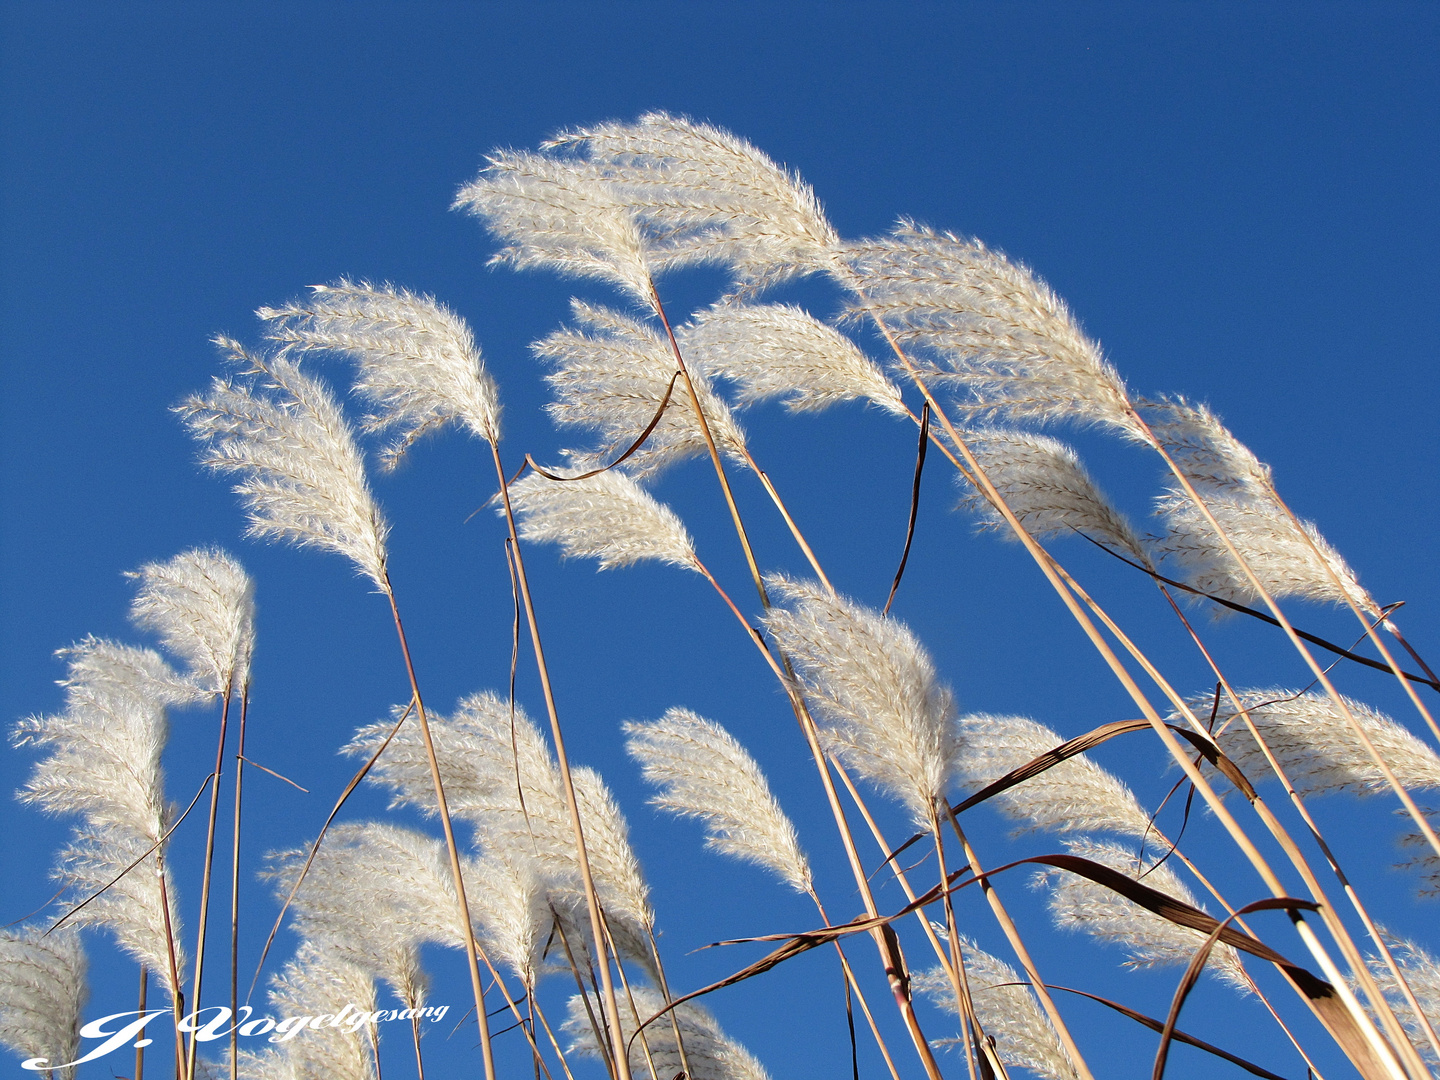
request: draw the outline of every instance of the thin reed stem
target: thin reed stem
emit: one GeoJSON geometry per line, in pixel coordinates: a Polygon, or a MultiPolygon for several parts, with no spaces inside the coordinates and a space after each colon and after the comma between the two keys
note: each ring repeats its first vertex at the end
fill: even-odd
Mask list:
{"type": "MultiPolygon", "coordinates": [[[[191,1000],[192,1012],[200,1008],[203,966],[208,922],[208,912],[220,788],[231,699],[231,687],[226,685],[223,696],[214,772],[209,811],[205,854],[191,1000]]],[[[194,1080],[198,1047],[195,1032],[189,1036],[186,1076],[194,1080]]]]}
{"type": "Polygon", "coordinates": [[[1082,1076],[1089,1076],[1088,1068],[1063,1019],[1014,922],[990,879],[986,875],[951,806],[945,802],[945,812],[950,824],[957,837],[972,873],[981,883],[981,889],[1010,945],[1032,983],[1035,992],[1065,1050],[1082,1076]]]}
{"type": "Polygon", "coordinates": [[[249,700],[248,682],[241,690],[240,717],[236,751],[232,845],[230,967],[230,997],[232,1022],[230,1036],[230,1064],[231,1080],[238,1080],[238,1007],[238,938],[242,783],[249,700]]]}
{"type": "MultiPolygon", "coordinates": [[[[893,1080],[899,1080],[898,1072],[859,983],[855,976],[841,945],[838,940],[833,943],[840,961],[845,978],[860,1004],[878,1048],[884,1060],[893,1080]]],[[[833,925],[817,892],[812,888],[807,893],[815,904],[818,912],[826,926],[833,925]]]]}
{"type": "MultiPolygon", "coordinates": [[[[533,990],[526,990],[530,998],[530,1005],[533,1015],[539,1019],[556,1054],[567,1080],[574,1080],[564,1053],[545,1015],[533,993],[533,990]]],[[[549,1076],[548,1068],[545,1075],[549,1076]]]]}
{"type": "MultiPolygon", "coordinates": [[[[140,976],[137,1009],[139,1015],[143,1016],[146,1011],[148,984],[148,972],[143,962],[140,966],[140,976]]],[[[150,1040],[142,1038],[136,1040],[135,1049],[135,1073],[134,1080],[143,1080],[144,1054],[145,1044],[150,1040]]]]}
{"type": "Polygon", "coordinates": [[[950,960],[949,972],[959,1008],[969,1036],[970,1050],[976,1055],[977,1063],[982,1056],[990,1067],[1008,1080],[1008,1074],[991,1046],[975,1008],[969,985],[968,975],[960,949],[958,927],[955,916],[942,834],[937,816],[931,811],[930,829],[937,860],[937,871],[950,960]]]}
{"type": "Polygon", "coordinates": [[[403,625],[387,574],[385,581],[385,592],[389,602],[412,692],[412,699],[425,747],[455,886],[459,921],[466,943],[467,960],[470,973],[486,1080],[495,1080],[495,1068],[477,958],[480,951],[471,922],[460,860],[429,726],[403,625]]]}
{"type": "Polygon", "coordinates": [[[552,686],[546,662],[533,600],[524,564],[505,472],[496,443],[489,442],[511,545],[516,581],[519,587],[550,725],[575,843],[577,864],[586,898],[605,1007],[608,1017],[617,1080],[631,1080],[625,1045],[608,958],[603,920],[584,839],[584,832],[552,686]]]}
{"type": "Polygon", "coordinates": [[[171,917],[168,893],[166,882],[163,846],[156,845],[156,853],[159,896],[165,932],[175,1030],[176,1080],[181,1080],[185,1073],[185,1059],[184,1036],[181,1030],[181,1021],[184,1015],[184,997],[179,976],[175,944],[175,935],[171,917]]]}
{"type": "MultiPolygon", "coordinates": [[[[914,364],[897,343],[882,319],[877,316],[874,321],[945,430],[948,436],[965,461],[967,476],[985,495],[1044,574],[1064,604],[1182,770],[1197,789],[1275,897],[1285,896],[1283,886],[1256,847],[1182,748],[1139,686],[1097,629],[1070,588],[1061,579],[1057,565],[1026,530],[989,479],[914,364]]],[[[1392,1050],[1375,1029],[1309,925],[1300,913],[1292,910],[1287,913],[1305,945],[1335,989],[1376,1060],[1394,1080],[1404,1076],[1392,1050]]],[[[1156,679],[1159,673],[1142,660],[1156,679]]],[[[1189,719],[1199,727],[1192,714],[1189,719]]]]}
{"type": "MultiPolygon", "coordinates": [[[[1384,939],[1336,856],[1309,812],[1302,797],[1258,729],[1230,683],[1169,591],[1161,584],[1159,588],[1212,670],[1239,717],[1284,789],[1292,804],[1306,826],[1394,978],[1405,1000],[1415,1012],[1423,1032],[1436,1054],[1440,1056],[1440,1042],[1432,1025],[1419,1005],[1402,969],[1395,961],[1384,939]]],[[[1393,1042],[1403,1051],[1410,1041],[1362,958],[1356,975],[1393,1042]]]]}

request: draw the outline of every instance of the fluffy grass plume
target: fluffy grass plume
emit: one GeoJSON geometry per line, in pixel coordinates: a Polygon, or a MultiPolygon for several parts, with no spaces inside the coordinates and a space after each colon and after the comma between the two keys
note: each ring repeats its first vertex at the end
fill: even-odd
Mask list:
{"type": "MultiPolygon", "coordinates": [[[[994,1039],[999,1056],[1006,1065],[1025,1069],[1047,1080],[1072,1080],[1077,1074],[1052,1025],[1027,984],[1028,980],[1002,961],[978,948],[973,941],[963,936],[959,938],[971,997],[977,1018],[986,1035],[994,1039]]],[[[914,976],[914,986],[957,1017],[960,1013],[951,978],[939,966],[914,976]]],[[[958,1039],[942,1041],[960,1043],[958,1039]]]]}
{"type": "MultiPolygon", "coordinates": [[[[675,379],[677,368],[669,343],[656,329],[620,312],[572,300],[573,327],[558,330],[531,346],[537,356],[553,365],[547,380],[555,395],[547,410],[557,425],[595,432],[601,443],[581,459],[607,465],[640,436],[670,394],[665,410],[646,442],[622,467],[636,476],[652,474],[682,459],[707,454],[707,444],[683,382],[675,379]]],[[[699,371],[690,374],[717,448],[741,461],[746,435],[723,400],[712,389],[699,371]]]]}
{"type": "Polygon", "coordinates": [[[781,650],[791,659],[806,695],[817,708],[823,738],[851,766],[903,803],[919,826],[930,828],[937,799],[942,798],[959,750],[951,691],[939,683],[932,661],[917,639],[904,625],[856,602],[831,594],[815,583],[772,574],[765,581],[781,605],[773,608],[764,617],[765,627],[781,650]]]}
{"type": "Polygon", "coordinates": [[[651,112],[633,123],[613,122],[568,131],[548,143],[551,148],[580,148],[587,163],[607,176],[631,208],[674,259],[714,261],[728,266],[741,284],[751,289],[826,267],[833,259],[839,241],[812,189],[751,144],[723,129],[661,112],[651,112]]]}
{"type": "MultiPolygon", "coordinates": [[[[1156,836],[1148,816],[1126,784],[1083,754],[1065,760],[1037,776],[990,799],[1009,817],[1025,823],[1025,830],[1038,829],[1060,832],[1108,831],[1139,840],[1156,836]]],[[[960,718],[959,731],[964,750],[958,766],[969,787],[978,789],[1060,745],[1064,741],[1056,732],[1028,718],[973,713],[960,718]]]]}
{"type": "Polygon", "coordinates": [[[453,206],[480,217],[503,246],[490,260],[523,269],[545,268],[566,276],[604,280],[648,305],[651,301],[652,274],[667,266],[664,254],[651,254],[632,209],[601,169],[567,157],[523,151],[497,151],[489,156],[486,170],[457,193],[453,206]]]}
{"type": "Polygon", "coordinates": [[[636,481],[614,469],[588,478],[559,482],[534,472],[509,486],[521,538],[532,541],[558,543],[566,556],[598,559],[600,570],[631,565],[642,560],[651,559],[693,570],[699,569],[692,539],[677,515],[642,488],[636,481]]]}
{"type": "MultiPolygon", "coordinates": [[[[463,700],[451,718],[430,713],[430,724],[451,814],[475,827],[477,842],[483,852],[516,853],[533,858],[558,907],[583,902],[571,824],[557,765],[540,731],[524,712],[494,694],[482,693],[463,700]]],[[[608,789],[593,770],[575,769],[573,775],[594,882],[618,945],[642,964],[653,964],[646,941],[654,920],[645,883],[628,840],[628,829],[608,789]]],[[[400,729],[371,774],[373,781],[390,788],[396,801],[434,813],[434,796],[427,757],[417,729],[400,729]]],[[[368,756],[394,725],[383,722],[360,730],[347,751],[368,756]]]]}
{"type": "MultiPolygon", "coordinates": [[[[1365,795],[1390,791],[1390,786],[1332,698],[1323,693],[1268,688],[1238,691],[1236,696],[1296,789],[1304,794],[1346,790],[1365,795]]],[[[1344,703],[1404,787],[1411,790],[1440,789],[1440,756],[1394,720],[1360,702],[1346,697],[1344,703]]],[[[1252,783],[1273,775],[1264,754],[1227,701],[1217,713],[1217,727],[1225,726],[1218,740],[1222,748],[1252,783]]],[[[1192,708],[1210,708],[1209,700],[1192,700],[1192,708]]]]}
{"type": "Polygon", "coordinates": [[[364,421],[368,431],[394,431],[394,438],[381,453],[385,468],[394,468],[410,445],[423,435],[449,423],[461,424],[476,436],[492,444],[499,439],[500,405],[496,385],[487,370],[468,324],[433,298],[387,284],[378,286],[343,279],[333,284],[313,286],[309,301],[296,301],[279,308],[262,308],[256,313],[271,324],[267,335],[287,351],[328,351],[348,355],[358,364],[359,376],[353,389],[378,410],[364,421]]]}
{"type": "MultiPolygon", "coordinates": [[[[1267,592],[1276,599],[1290,597],[1324,603],[1343,604],[1347,598],[1366,609],[1376,608],[1352,569],[1310,522],[1302,521],[1297,525],[1272,498],[1255,498],[1231,492],[1201,492],[1205,505],[1267,592]]],[[[1241,604],[1255,604],[1261,597],[1195,502],[1179,488],[1171,488],[1157,500],[1157,512],[1164,522],[1165,534],[1153,545],[1167,572],[1199,591],[1241,604]]]]}
{"type": "MultiPolygon", "coordinates": [[[[1138,968],[1188,964],[1206,936],[1201,932],[1176,925],[1090,880],[1061,870],[1047,870],[1036,876],[1037,884],[1049,884],[1048,906],[1059,927],[1080,931],[1128,950],[1127,967],[1138,968]]],[[[1193,907],[1204,908],[1168,864],[1138,864],[1132,850],[1114,842],[1082,837],[1065,841],[1070,853],[1110,867],[1193,907]]],[[[1242,993],[1250,989],[1235,949],[1222,943],[1213,947],[1206,969],[1242,993]]]]}
{"type": "Polygon", "coordinates": [[[809,893],[813,887],[809,863],[800,847],[794,826],[782,811],[757,763],[727,730],[683,708],[672,708],[656,721],[624,724],[627,752],[642,764],[645,779],[661,789],[650,801],[655,806],[684,817],[695,817],[704,823],[708,848],[770,869],[795,890],[809,893]]]}
{"type": "MultiPolygon", "coordinates": [[[[240,1074],[250,1080],[307,1080],[312,1077],[328,1080],[376,1080],[377,1073],[368,1035],[364,1027],[352,1031],[327,1024],[281,1042],[276,1048],[259,1052],[241,1051],[240,1074]]],[[[317,945],[303,942],[293,959],[272,980],[269,1000],[271,1012],[278,1017],[315,1017],[335,1013],[349,1002],[359,1010],[375,1011],[374,983],[360,968],[328,956],[317,945]]]]}
{"type": "MultiPolygon", "coordinates": [[[[965,433],[965,438],[979,464],[1025,529],[1038,539],[1073,536],[1076,532],[1115,548],[1148,565],[1149,557],[1128,520],[1109,502],[1086,471],[1074,450],[1058,440],[1027,432],[986,427],[965,433]]],[[[979,516],[983,527],[1010,537],[1005,521],[985,497],[957,474],[957,481],[966,492],[961,505],[979,516]]]]}
{"type": "MultiPolygon", "coordinates": [[[[86,958],[77,932],[63,927],[48,936],[35,926],[15,929],[0,929],[0,1042],[26,1059],[41,1059],[54,1065],[74,1061],[78,1056],[80,1014],[87,998],[86,958]]],[[[62,1080],[74,1080],[74,1067],[54,1072],[62,1080]]]]}
{"type": "MultiPolygon", "coordinates": [[[[1416,943],[1406,939],[1390,939],[1388,945],[1425,1017],[1433,1027],[1440,1027],[1440,959],[1416,943]]],[[[1421,1047],[1432,1065],[1440,1065],[1422,1032],[1420,1019],[1415,1017],[1401,995],[1400,988],[1388,965],[1378,956],[1370,961],[1371,972],[1382,990],[1392,1001],[1397,1013],[1410,1031],[1417,1047],[1421,1047]]]]}
{"type": "MultiPolygon", "coordinates": [[[[684,1003],[674,1010],[694,1080],[769,1080],[769,1075],[757,1059],[743,1046],[726,1035],[708,1011],[692,1003],[684,1003]]],[[[620,1007],[623,1028],[630,1047],[630,1067],[635,1076],[649,1076],[649,1068],[640,1039],[630,1040],[640,1024],[665,1007],[666,1001],[657,991],[645,986],[633,986],[635,1009],[642,1015],[636,1020],[627,1000],[620,1007]]],[[[647,1026],[645,1035],[658,1075],[667,1078],[684,1073],[672,1028],[664,1019],[647,1026]]],[[[563,1029],[573,1038],[572,1048],[585,1056],[599,1057],[583,999],[576,995],[570,999],[569,1015],[563,1029]]],[[[598,1011],[598,1003],[592,999],[590,1009],[598,1011]]]]}
{"type": "Polygon", "coordinates": [[[382,591],[388,591],[385,574],[387,526],[370,492],[362,457],[343,414],[327,389],[288,359],[248,353],[238,343],[220,338],[219,343],[251,378],[247,383],[215,378],[207,395],[192,395],[178,409],[194,437],[205,447],[200,461],[213,471],[240,476],[235,491],[242,496],[249,513],[249,535],[321,548],[344,555],[382,591]]]}
{"type": "Polygon", "coordinates": [[[856,295],[851,312],[877,317],[902,344],[917,347],[926,378],[968,390],[965,406],[973,416],[1040,422],[1065,420],[1100,424],[1135,436],[1139,433],[1123,383],[1095,343],[1082,332],[1066,304],[1029,269],[986,247],[983,243],[902,221],[887,237],[847,244],[846,254],[856,295]]]}
{"type": "Polygon", "coordinates": [[[186,662],[191,677],[203,691],[221,694],[248,686],[254,639],[254,584],[237,560],[219,548],[188,550],[163,563],[148,563],[132,575],[141,583],[131,609],[131,621],[157,634],[169,652],[186,662]]]}
{"type": "Polygon", "coordinates": [[[697,314],[690,323],[677,329],[677,337],[687,361],[713,378],[722,378],[737,384],[736,402],[740,407],[779,398],[790,412],[816,412],[845,401],[866,400],[895,415],[907,416],[899,388],[848,338],[794,305],[721,303],[697,314]]]}

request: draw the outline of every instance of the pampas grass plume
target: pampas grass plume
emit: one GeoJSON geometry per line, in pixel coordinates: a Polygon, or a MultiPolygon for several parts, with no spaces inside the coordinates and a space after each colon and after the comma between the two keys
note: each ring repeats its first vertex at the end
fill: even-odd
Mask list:
{"type": "Polygon", "coordinates": [[[800,847],[795,828],[779,807],[759,766],[739,742],[723,728],[683,708],[672,708],[656,721],[624,724],[627,752],[642,764],[645,779],[661,789],[651,800],[653,805],[681,816],[699,818],[704,824],[709,848],[770,869],[795,890],[808,893],[814,888],[809,863],[800,847]]]}

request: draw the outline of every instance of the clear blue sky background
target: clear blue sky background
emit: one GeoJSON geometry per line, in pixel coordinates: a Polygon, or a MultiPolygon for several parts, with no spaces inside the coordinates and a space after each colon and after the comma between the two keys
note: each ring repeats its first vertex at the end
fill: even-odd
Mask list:
{"type": "MultiPolygon", "coordinates": [[[[1030,263],[1064,295],[1134,388],[1206,398],[1275,471],[1282,492],[1348,556],[1381,601],[1404,599],[1411,638],[1439,653],[1435,351],[1440,14],[1432,4],[807,4],[782,2],[717,4],[4,4],[0,435],[0,717],[57,708],[55,649],[90,633],[128,638],[126,570],[201,543],[231,546],[257,576],[261,617],[252,732],[254,757],[311,789],[310,796],[254,773],[249,858],[312,838],[348,774],[334,749],[407,695],[384,608],[336,558],[248,544],[227,485],[197,472],[193,449],[168,409],[218,370],[210,335],[256,336],[251,310],[345,274],[431,291],[471,320],[506,400],[509,460],[563,445],[541,413],[546,393],[526,345],[558,325],[571,292],[608,300],[603,289],[484,268],[491,242],[447,205],[493,146],[529,147],[563,127],[665,108],[729,127],[805,174],[846,236],[875,234],[902,214],[981,238],[1030,263]]],[[[809,927],[814,914],[759,873],[701,852],[696,828],[657,817],[620,746],[618,723],[684,704],[731,727],[759,756],[807,839],[834,913],[860,910],[784,702],[722,608],[679,572],[644,569],[603,576],[537,549],[531,558],[574,760],[599,767],[617,790],[653,884],[674,982],[693,988],[753,959],[743,948],[687,955],[710,940],[809,927]]],[[[915,553],[895,611],[920,631],[965,710],[1027,713],[1070,735],[1133,712],[1017,547],[973,535],[939,466],[928,474],[915,553]]],[[[496,521],[471,513],[492,491],[479,446],[447,435],[376,486],[395,525],[392,565],[428,698],[437,709],[507,678],[511,605],[496,521]]],[[[750,417],[754,443],[842,590],[880,605],[903,542],[914,434],[855,408],[800,421],[769,409],[750,417]]],[[[849,1063],[832,960],[818,953],[710,1000],[728,1028],[781,1076],[839,1076],[849,1063]]],[[[1422,938],[1435,917],[1400,871],[1389,805],[1318,804],[1381,918],[1422,938]]],[[[1015,879],[1005,885],[1047,974],[1163,1015],[1178,972],[1127,975],[1116,952],[1050,929],[1035,897],[1015,879]]],[[[1191,691],[1205,689],[1205,672],[1145,583],[1095,552],[1067,543],[1056,550],[1191,691]]],[[[51,894],[46,871],[69,826],[9,802],[3,809],[0,923],[22,917],[51,894]]],[[[1304,1071],[1257,1007],[1202,985],[1184,1024],[1291,1077],[1304,1071]]],[[[661,484],[738,596],[746,581],[707,469],[696,463],[661,484]]],[[[1271,635],[1233,620],[1206,629],[1233,678],[1248,685],[1297,685],[1300,663],[1271,635]]],[[[1143,1074],[1155,1039],[1081,1002],[1068,1007],[1094,1066],[1106,1076],[1143,1074]]],[[[1090,434],[1075,438],[1107,488],[1139,519],[1159,481],[1155,462],[1090,434]]],[[[167,763],[173,798],[187,801],[213,753],[213,717],[178,715],[167,763]]],[[[1152,804],[1174,780],[1157,745],[1138,735],[1101,753],[1152,804]]],[[[95,938],[95,1015],[132,1007],[133,968],[95,938]]],[[[1241,901],[1261,894],[1204,815],[1193,843],[1241,901]]],[[[757,490],[743,494],[768,566],[799,568],[757,490]]],[[[1057,848],[1045,837],[1008,844],[1004,827],[982,814],[974,826],[988,861],[1057,848]]],[[[465,1030],[432,1036],[436,1075],[475,1075],[465,1030]]],[[[247,975],[277,906],[257,882],[244,907],[247,975]]],[[[1375,672],[1341,671],[1347,691],[1405,717],[1393,688],[1375,672]]],[[[457,958],[435,954],[436,998],[463,1009],[468,993],[457,958]]],[[[698,273],[667,286],[676,309],[707,304],[719,281],[698,273]]],[[[1300,623],[1348,639],[1352,619],[1312,607],[1300,623]]],[[[984,908],[967,895],[962,914],[984,943],[1002,949],[984,908]]],[[[0,754],[0,790],[23,783],[31,754],[0,754]]],[[[1223,1066],[1181,1049],[1171,1074],[1213,1077],[1223,1066]]],[[[412,1069],[401,1033],[386,1052],[387,1078],[412,1069]]],[[[192,876],[199,825],[177,839],[177,859],[192,876]]],[[[851,950],[888,1013],[867,942],[851,950]]],[[[817,286],[793,293],[829,316],[837,301],[817,286]]],[[[528,1068],[515,1032],[500,1042],[508,1069],[528,1068]]],[[[380,815],[384,801],[363,791],[347,814],[380,815]]],[[[538,715],[540,698],[522,660],[520,695],[538,715]]],[[[918,1074],[896,1024],[891,1039],[908,1076],[918,1074]]],[[[1296,954],[1300,943],[1271,915],[1275,943],[1296,954]]]]}

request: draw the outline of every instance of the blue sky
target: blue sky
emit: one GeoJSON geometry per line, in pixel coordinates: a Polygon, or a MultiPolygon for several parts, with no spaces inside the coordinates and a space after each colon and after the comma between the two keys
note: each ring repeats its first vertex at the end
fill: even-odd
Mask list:
{"type": "MultiPolygon", "coordinates": [[[[59,705],[57,649],[89,633],[133,639],[124,571],[202,543],[231,547],[257,577],[261,615],[253,725],[255,757],[313,792],[255,778],[250,858],[310,839],[348,775],[334,749],[407,693],[382,604],[337,559],[242,541],[242,516],[225,484],[201,473],[170,407],[219,370],[211,335],[258,336],[251,311],[346,274],[432,292],[471,321],[502,391],[510,462],[564,445],[541,412],[547,393],[526,347],[564,320],[570,294],[618,303],[602,287],[485,268],[493,244],[448,204],[494,146],[530,147],[561,128],[663,108],[728,127],[803,173],[845,236],[879,233],[901,215],[978,237],[1031,265],[1062,294],[1134,388],[1208,399],[1383,601],[1404,599],[1408,636],[1438,653],[1436,346],[1440,17],[1432,5],[464,4],[4,5],[0,449],[0,713],[10,720],[59,705]]],[[[620,745],[618,723],[684,704],[730,727],[755,751],[802,828],[836,911],[859,911],[791,720],[765,670],[700,583],[658,568],[605,574],[537,548],[530,556],[573,758],[599,767],[619,793],[651,879],[675,982],[695,987],[754,958],[741,950],[690,951],[717,939],[808,927],[814,915],[759,874],[700,851],[698,829],[657,817],[620,745]]],[[[895,611],[919,631],[965,710],[1026,713],[1070,736],[1132,710],[1017,547],[974,535],[933,457],[913,557],[895,611]]],[[[448,434],[376,487],[395,526],[393,568],[427,696],[436,709],[507,678],[511,608],[498,523],[474,511],[492,492],[481,447],[448,434]]],[[[854,408],[810,420],[761,409],[747,421],[756,448],[843,591],[882,604],[905,531],[914,434],[854,408]]],[[[837,978],[818,954],[711,1000],[725,1024],[781,1077],[848,1070],[837,978]]],[[[1416,935],[1435,919],[1396,863],[1395,823],[1379,800],[1317,804],[1386,923],[1416,935]]],[[[1124,974],[1119,953],[1049,929],[1040,902],[1017,880],[1007,888],[1056,976],[1162,1015],[1179,972],[1124,974]]],[[[1205,689],[1204,671],[1146,584],[1097,553],[1066,542],[1055,550],[1192,690],[1205,689]]],[[[52,891],[45,873],[69,825],[6,804],[0,923],[36,909],[52,891]]],[[[1288,1076],[1303,1073],[1256,1007],[1205,986],[1187,1009],[1186,1024],[1288,1076]]],[[[665,478],[657,493],[677,507],[737,596],[746,580],[709,473],[698,462],[665,478]]],[[[1295,685],[1299,662],[1269,634],[1233,619],[1206,629],[1227,668],[1248,685],[1295,685]]],[[[1138,519],[1159,484],[1155,463],[1090,432],[1073,436],[1105,487],[1138,519]]],[[[1077,1004],[1076,1026],[1116,1075],[1146,1067],[1154,1038],[1077,1004]]],[[[213,751],[213,717],[180,714],[166,762],[174,798],[187,800],[213,751]]],[[[1158,748],[1138,737],[1101,755],[1152,802],[1174,782],[1158,748]]],[[[134,972],[97,938],[93,1014],[129,1008],[134,972]]],[[[768,566],[800,568],[757,491],[741,492],[768,566]]],[[[1371,672],[1341,670],[1344,690],[1405,717],[1393,687],[1371,672]]],[[[245,905],[250,972],[276,906],[258,882],[245,905]]],[[[675,311],[707,305],[721,282],[700,272],[665,285],[675,311]]],[[[435,955],[436,998],[464,1007],[464,973],[454,956],[435,955]]],[[[1354,636],[1349,616],[1301,606],[1296,620],[1318,632],[1354,636]]],[[[975,826],[993,862],[1012,849],[1003,825],[982,816],[975,826]]],[[[1193,823],[1197,853],[1233,858],[1208,816],[1193,823]]],[[[23,783],[32,758],[9,750],[0,759],[0,789],[23,783]]],[[[839,301],[816,285],[786,294],[829,317],[839,301]]],[[[463,1033],[433,1050],[448,1075],[467,1059],[463,1033]]],[[[1213,1075],[1205,1058],[1178,1053],[1173,1075],[1213,1075]]],[[[999,942],[979,903],[963,902],[983,941],[999,942]]],[[[522,658],[520,697],[539,716],[540,696],[522,658]]],[[[351,816],[385,814],[383,798],[362,791],[351,816]]],[[[385,1074],[411,1067],[399,1044],[385,1074]]],[[[514,1032],[501,1051],[524,1066],[514,1032]]],[[[1236,896],[1259,885],[1233,870],[1236,896]]],[[[1025,855],[1057,846],[1031,836],[1025,855]]]]}

